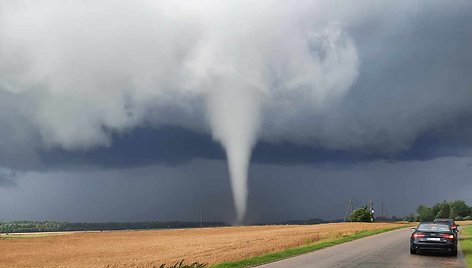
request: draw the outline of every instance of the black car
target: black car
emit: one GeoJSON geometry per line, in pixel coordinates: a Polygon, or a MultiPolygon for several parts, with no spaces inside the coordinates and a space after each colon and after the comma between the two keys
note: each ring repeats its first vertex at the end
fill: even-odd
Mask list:
{"type": "Polygon", "coordinates": [[[425,250],[430,251],[446,252],[453,256],[457,256],[457,234],[452,228],[449,224],[436,223],[432,222],[422,222],[415,228],[411,228],[415,230],[414,231],[411,236],[410,241],[410,253],[415,255],[419,251],[425,250]]]}
{"type": "Polygon", "coordinates": [[[447,224],[449,224],[453,230],[457,233],[458,232],[458,228],[459,224],[458,226],[453,219],[449,219],[443,218],[445,219],[436,219],[435,218],[434,223],[447,224]]]}

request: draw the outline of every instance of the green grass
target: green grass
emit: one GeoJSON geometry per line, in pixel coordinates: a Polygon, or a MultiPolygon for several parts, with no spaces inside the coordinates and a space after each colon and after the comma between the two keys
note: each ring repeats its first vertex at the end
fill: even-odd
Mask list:
{"type": "Polygon", "coordinates": [[[463,228],[460,232],[461,234],[461,238],[460,242],[464,255],[467,265],[467,267],[472,267],[472,225],[468,225],[463,228]]]}
{"type": "Polygon", "coordinates": [[[347,242],[361,238],[385,232],[406,227],[398,227],[358,232],[352,235],[346,236],[338,239],[327,241],[318,242],[294,248],[286,249],[278,252],[270,253],[265,255],[253,257],[237,261],[221,263],[215,265],[211,267],[216,268],[232,268],[251,267],[280,260],[299,255],[311,252],[317,250],[347,242]]]}

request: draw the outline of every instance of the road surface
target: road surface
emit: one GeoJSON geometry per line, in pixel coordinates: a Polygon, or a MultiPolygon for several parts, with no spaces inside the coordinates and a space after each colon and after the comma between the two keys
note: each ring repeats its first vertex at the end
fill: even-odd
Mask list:
{"type": "Polygon", "coordinates": [[[458,257],[453,257],[445,255],[433,254],[410,255],[409,250],[409,238],[411,234],[411,229],[401,229],[345,243],[288,259],[260,266],[260,268],[280,268],[295,267],[299,268],[326,267],[430,267],[466,267],[462,252],[459,247],[458,257]]]}

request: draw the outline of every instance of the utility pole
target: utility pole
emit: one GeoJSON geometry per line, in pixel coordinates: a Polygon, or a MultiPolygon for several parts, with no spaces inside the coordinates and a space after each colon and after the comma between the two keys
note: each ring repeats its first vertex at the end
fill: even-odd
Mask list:
{"type": "Polygon", "coordinates": [[[351,210],[350,213],[352,214],[354,210],[354,204],[355,200],[352,200],[351,210]]]}
{"type": "Polygon", "coordinates": [[[352,214],[352,209],[353,201],[351,198],[349,201],[348,208],[347,208],[345,216],[343,222],[346,222],[347,218],[349,214],[350,211],[352,214]]]}
{"type": "Polygon", "coordinates": [[[369,200],[368,203],[368,210],[370,214],[371,212],[371,222],[374,222],[374,208],[372,200],[369,200]]]}

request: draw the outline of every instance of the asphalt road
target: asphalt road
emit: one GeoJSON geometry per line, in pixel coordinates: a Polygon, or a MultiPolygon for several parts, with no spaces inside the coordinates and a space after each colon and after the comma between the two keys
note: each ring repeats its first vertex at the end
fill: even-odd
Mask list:
{"type": "Polygon", "coordinates": [[[409,250],[409,238],[411,234],[411,229],[401,229],[345,243],[288,259],[260,266],[262,268],[278,268],[297,267],[297,268],[310,267],[375,267],[466,267],[462,252],[459,247],[458,257],[436,254],[430,254],[410,255],[409,250]]]}

